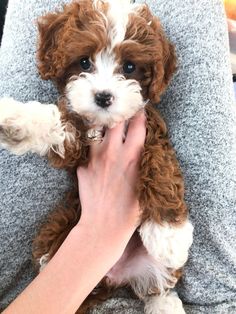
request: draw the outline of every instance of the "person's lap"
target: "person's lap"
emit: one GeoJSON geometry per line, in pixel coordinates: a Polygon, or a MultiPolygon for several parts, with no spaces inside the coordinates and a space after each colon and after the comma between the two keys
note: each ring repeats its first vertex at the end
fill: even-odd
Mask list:
{"type": "MultiPolygon", "coordinates": [[[[235,313],[236,299],[236,250],[234,241],[236,209],[236,113],[233,104],[233,96],[229,66],[226,26],[221,0],[184,3],[180,0],[168,1],[160,0],[157,5],[155,1],[146,1],[160,18],[170,39],[175,43],[179,59],[179,69],[170,87],[158,106],[168,124],[169,132],[184,174],[186,185],[186,198],[190,211],[190,217],[195,227],[194,243],[191,249],[190,258],[185,268],[185,276],[178,286],[178,291],[185,304],[188,313],[235,313]]],[[[30,154],[19,157],[11,155],[0,149],[0,195],[1,219],[0,238],[1,244],[0,309],[5,307],[32,279],[35,275],[31,262],[31,242],[40,223],[71,183],[65,172],[50,168],[45,160],[30,154]]],[[[0,96],[8,95],[22,101],[37,100],[44,102],[55,102],[57,93],[50,83],[40,80],[35,66],[36,32],[35,22],[36,17],[68,1],[56,0],[21,0],[10,0],[4,36],[0,53],[0,96]]],[[[125,294],[119,294],[119,298],[113,298],[93,312],[98,313],[143,313],[142,303],[128,298],[125,294]]]]}

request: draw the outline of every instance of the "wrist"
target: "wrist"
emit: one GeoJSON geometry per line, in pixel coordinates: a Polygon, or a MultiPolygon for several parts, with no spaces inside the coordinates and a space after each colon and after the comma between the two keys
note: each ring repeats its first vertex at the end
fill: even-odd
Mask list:
{"type": "Polygon", "coordinates": [[[110,228],[106,225],[94,224],[89,224],[81,221],[73,228],[72,232],[74,236],[84,243],[84,245],[89,246],[89,247],[94,257],[98,254],[112,267],[122,255],[129,240],[132,235],[132,232],[128,232],[119,228],[114,229],[110,228]]]}

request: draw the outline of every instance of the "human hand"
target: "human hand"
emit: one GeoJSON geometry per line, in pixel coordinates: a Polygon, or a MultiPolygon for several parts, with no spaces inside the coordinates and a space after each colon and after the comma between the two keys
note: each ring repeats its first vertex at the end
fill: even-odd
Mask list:
{"type": "Polygon", "coordinates": [[[78,226],[92,229],[96,236],[106,243],[111,240],[111,245],[120,245],[123,250],[133,233],[139,224],[140,211],[136,188],[137,179],[139,170],[139,163],[140,157],[144,144],[146,132],[145,121],[145,116],[143,112],[138,114],[130,121],[125,141],[123,141],[125,123],[121,123],[114,128],[107,130],[102,143],[92,145],[90,149],[90,161],[87,167],[79,167],[77,172],[79,183],[79,190],[82,212],[78,226]]]}

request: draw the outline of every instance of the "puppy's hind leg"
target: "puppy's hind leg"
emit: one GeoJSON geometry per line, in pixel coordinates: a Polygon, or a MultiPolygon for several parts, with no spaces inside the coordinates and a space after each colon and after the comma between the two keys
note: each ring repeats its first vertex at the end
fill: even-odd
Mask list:
{"type": "Polygon", "coordinates": [[[4,98],[0,100],[0,146],[10,151],[15,154],[20,155],[29,152],[37,153],[42,156],[46,155],[50,148],[56,151],[60,155],[64,155],[64,141],[67,136],[61,121],[61,116],[57,106],[52,104],[46,105],[34,101],[26,103],[18,102],[11,98],[4,98]]]}
{"type": "Polygon", "coordinates": [[[168,293],[168,292],[164,295],[154,295],[146,298],[145,301],[145,309],[144,307],[145,314],[185,314],[185,312],[181,301],[176,293],[172,291],[168,293]]]}
{"type": "MultiPolygon", "coordinates": [[[[178,270],[182,268],[187,260],[188,255],[188,251],[192,243],[193,235],[193,227],[187,219],[182,225],[174,226],[167,223],[163,223],[160,225],[152,221],[148,221],[144,223],[141,226],[139,230],[142,241],[149,254],[156,260],[160,262],[161,264],[174,273],[178,274],[178,270]]],[[[185,313],[181,301],[176,293],[167,289],[166,292],[158,295],[147,297],[145,301],[145,314],[181,314],[185,313]]]]}

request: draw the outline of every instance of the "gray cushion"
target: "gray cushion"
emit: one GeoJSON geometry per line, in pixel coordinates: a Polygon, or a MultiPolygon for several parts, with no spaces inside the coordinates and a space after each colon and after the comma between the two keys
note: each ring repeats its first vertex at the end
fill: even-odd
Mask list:
{"type": "MultiPolygon", "coordinates": [[[[236,219],[236,115],[230,71],[228,44],[225,17],[221,0],[207,1],[155,0],[146,1],[160,18],[170,39],[175,43],[179,59],[179,69],[171,85],[158,106],[168,125],[170,136],[182,168],[186,184],[186,199],[190,212],[190,217],[195,227],[194,236],[194,243],[191,249],[189,260],[185,268],[185,275],[178,286],[178,292],[185,304],[187,313],[235,313],[236,299],[236,247],[235,243],[236,219]]],[[[16,157],[0,149],[0,257],[0,309],[4,308],[35,276],[31,262],[31,241],[39,224],[70,185],[70,180],[64,171],[58,171],[49,167],[46,161],[33,154],[16,157]]],[[[35,64],[36,35],[35,18],[67,1],[57,0],[10,0],[6,23],[0,55],[0,96],[7,95],[12,96],[19,100],[39,100],[43,102],[55,101],[57,94],[51,83],[41,81],[38,77],[35,64]]],[[[143,306],[141,302],[133,299],[124,290],[92,313],[143,313],[143,306]]]]}

